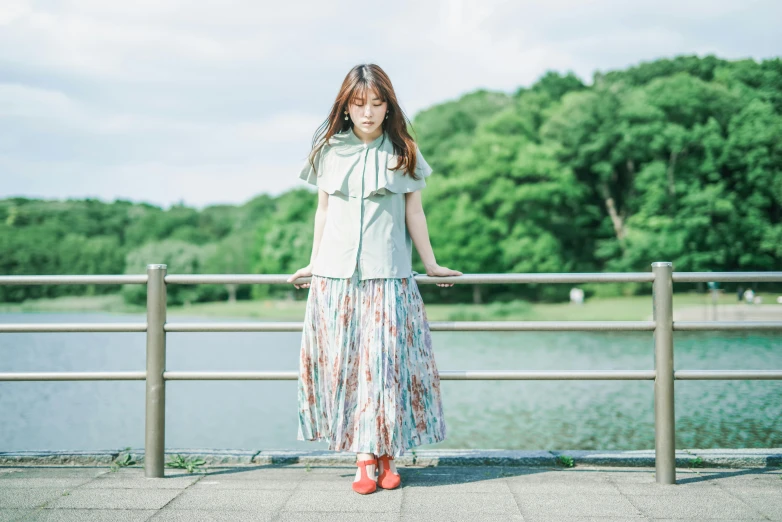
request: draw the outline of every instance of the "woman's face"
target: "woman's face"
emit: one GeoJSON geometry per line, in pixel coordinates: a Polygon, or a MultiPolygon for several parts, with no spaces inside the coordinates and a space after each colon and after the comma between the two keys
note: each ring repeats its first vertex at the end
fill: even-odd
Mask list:
{"type": "Polygon", "coordinates": [[[382,132],[382,124],[385,118],[388,104],[380,99],[377,93],[371,90],[367,90],[364,95],[370,99],[355,98],[349,105],[349,115],[354,124],[354,128],[357,133],[363,133],[371,137],[378,137],[382,132]]]}

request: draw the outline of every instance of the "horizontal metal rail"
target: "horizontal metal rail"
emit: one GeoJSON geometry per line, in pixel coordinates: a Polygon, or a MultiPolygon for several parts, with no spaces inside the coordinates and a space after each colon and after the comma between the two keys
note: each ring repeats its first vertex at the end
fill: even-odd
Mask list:
{"type": "Polygon", "coordinates": [[[5,323],[0,325],[0,333],[41,332],[146,332],[147,328],[147,323],[5,323]]]}
{"type": "MultiPolygon", "coordinates": [[[[654,321],[615,321],[515,321],[436,321],[428,323],[431,331],[608,331],[650,331],[654,329],[654,321]]],[[[233,323],[194,323],[167,323],[164,328],[168,332],[221,332],[254,331],[282,331],[301,332],[304,327],[303,322],[271,322],[265,323],[255,322],[233,323]]]]}
{"type": "Polygon", "coordinates": [[[782,330],[782,321],[778,322],[768,321],[724,321],[702,322],[688,322],[674,321],[673,326],[673,331],[744,331],[767,330],[782,330]]]}
{"type": "Polygon", "coordinates": [[[0,372],[0,381],[103,381],[126,380],[146,380],[146,371],[97,371],[95,372],[0,372]]]}
{"type": "MultiPolygon", "coordinates": [[[[491,284],[536,283],[563,283],[654,282],[654,272],[629,272],[625,273],[556,273],[466,274],[459,276],[438,277],[421,274],[415,276],[416,281],[420,283],[491,284]]],[[[148,275],[144,274],[128,274],[126,275],[34,275],[0,276],[0,285],[27,285],[96,284],[146,284],[148,275]]],[[[164,279],[166,284],[279,284],[290,285],[288,274],[167,274],[164,279]]],[[[782,282],[782,272],[672,272],[672,282],[782,282]]],[[[297,278],[298,283],[311,282],[311,277],[297,278]]]]}
{"type": "MultiPolygon", "coordinates": [[[[456,371],[438,371],[441,380],[655,380],[655,370],[643,370],[633,371],[624,370],[564,371],[502,371],[492,370],[482,371],[478,370],[456,371]]],[[[168,380],[237,380],[250,379],[273,380],[298,380],[298,372],[294,371],[264,372],[204,372],[182,371],[165,371],[164,378],[168,380]]]]}
{"type": "MultiPolygon", "coordinates": [[[[656,325],[654,321],[435,321],[429,323],[430,331],[654,331],[656,325]]],[[[164,328],[165,332],[301,332],[304,326],[302,322],[184,322],[182,323],[165,323],[164,328]]],[[[0,333],[43,332],[146,332],[147,323],[0,323],[0,333]]],[[[727,322],[715,321],[711,322],[673,322],[673,331],[737,331],[782,330],[782,322],[765,321],[727,322]]]]}
{"type": "Polygon", "coordinates": [[[34,275],[12,276],[0,276],[0,286],[5,285],[56,285],[75,284],[79,285],[96,284],[147,284],[147,274],[131,274],[129,275],[34,275]]]}
{"type": "Polygon", "coordinates": [[[673,283],[682,282],[782,282],[782,272],[778,271],[771,271],[767,272],[672,272],[672,279],[673,283]]]}
{"type": "Polygon", "coordinates": [[[678,370],[674,372],[675,379],[680,380],[778,380],[782,379],[782,370],[678,370]]]}
{"type": "MultiPolygon", "coordinates": [[[[654,380],[656,376],[655,370],[630,370],[544,371],[522,371],[469,370],[465,371],[439,371],[440,380],[637,380],[654,380]]],[[[0,381],[85,381],[144,380],[147,374],[142,371],[131,371],[121,372],[0,372],[0,381]]],[[[186,371],[166,371],[162,374],[165,380],[298,380],[297,371],[270,371],[214,372],[186,371]]],[[[675,370],[674,375],[675,380],[782,380],[782,370],[675,370]]]]}
{"type": "MultiPolygon", "coordinates": [[[[501,284],[524,283],[580,283],[593,282],[597,283],[614,282],[651,282],[655,279],[653,273],[641,272],[629,273],[534,273],[488,274],[474,273],[457,276],[428,276],[424,274],[414,275],[416,282],[423,283],[436,283],[445,282],[461,284],[501,284]]],[[[291,285],[288,281],[289,274],[240,275],[236,274],[232,275],[176,274],[165,275],[165,284],[284,284],[291,285]]],[[[294,282],[301,283],[308,283],[313,279],[309,276],[299,278],[294,282]]]]}

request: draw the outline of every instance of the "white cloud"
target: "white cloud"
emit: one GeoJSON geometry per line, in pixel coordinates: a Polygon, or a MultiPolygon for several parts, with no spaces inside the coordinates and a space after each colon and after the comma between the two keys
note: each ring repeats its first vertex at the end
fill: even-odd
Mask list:
{"type": "Polygon", "coordinates": [[[514,2],[483,0],[402,1],[389,6],[362,2],[286,2],[273,5],[247,0],[140,0],[136,2],[69,0],[42,3],[17,0],[0,2],[0,197],[26,193],[49,197],[94,195],[143,199],[150,185],[158,192],[151,199],[166,204],[181,200],[200,206],[211,200],[242,202],[255,193],[303,186],[296,176],[317,128],[326,117],[343,77],[356,62],[375,62],[390,74],[404,110],[411,118],[421,109],[479,88],[510,91],[531,83],[547,70],[572,70],[589,82],[594,71],[619,68],[664,56],[711,52],[727,58],[774,56],[781,46],[776,23],[782,13],[782,4],[771,1],[595,1],[557,0],[514,2]]]}
{"type": "Polygon", "coordinates": [[[214,204],[227,203],[240,204],[261,193],[279,194],[291,188],[289,178],[291,172],[298,172],[302,165],[297,161],[281,164],[272,163],[222,164],[213,163],[208,165],[178,166],[167,163],[147,162],[101,167],[76,162],[62,161],[55,162],[37,161],[22,162],[0,155],[0,171],[14,178],[13,188],[3,187],[4,197],[22,196],[55,199],[94,197],[108,202],[118,199],[126,199],[158,205],[165,208],[182,200],[188,204],[200,208],[214,204]]]}

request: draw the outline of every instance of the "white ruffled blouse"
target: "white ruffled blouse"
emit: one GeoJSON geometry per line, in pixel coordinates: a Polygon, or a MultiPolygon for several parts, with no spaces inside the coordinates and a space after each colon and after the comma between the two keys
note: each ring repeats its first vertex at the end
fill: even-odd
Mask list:
{"type": "Polygon", "coordinates": [[[386,132],[370,143],[363,143],[350,128],[332,136],[315,157],[316,173],[307,159],[299,177],[329,193],[327,217],[317,255],[312,268],[313,275],[338,278],[351,278],[357,270],[359,280],[378,278],[406,278],[416,274],[412,269],[412,240],[407,229],[405,215],[405,194],[426,187],[425,179],[433,172],[418,148],[416,173],[420,180],[414,180],[400,170],[392,170],[399,159],[386,132]]]}

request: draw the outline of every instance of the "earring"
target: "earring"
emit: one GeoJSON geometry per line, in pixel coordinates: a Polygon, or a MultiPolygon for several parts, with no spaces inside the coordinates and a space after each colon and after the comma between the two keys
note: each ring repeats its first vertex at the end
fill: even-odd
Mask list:
{"type": "Polygon", "coordinates": [[[388,119],[390,111],[387,111],[387,115],[386,115],[385,119],[388,119]]]}
{"type": "Polygon", "coordinates": [[[346,120],[350,119],[348,117],[348,111],[344,111],[345,116],[344,119],[346,120]]]}

